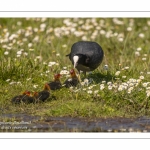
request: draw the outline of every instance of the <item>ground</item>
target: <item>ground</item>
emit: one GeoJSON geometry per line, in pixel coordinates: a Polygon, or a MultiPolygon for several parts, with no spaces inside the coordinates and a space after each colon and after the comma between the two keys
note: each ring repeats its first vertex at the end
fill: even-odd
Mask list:
{"type": "MultiPolygon", "coordinates": [[[[64,116],[93,118],[96,117],[119,117],[134,118],[140,116],[150,116],[149,102],[150,98],[150,60],[149,56],[150,52],[150,31],[150,18],[1,18],[0,27],[0,79],[0,113],[2,114],[13,113],[11,114],[25,113],[32,115],[36,115],[52,117],[60,117],[64,116]],[[47,101],[43,103],[13,105],[10,100],[15,96],[20,94],[26,90],[33,92],[42,90],[45,83],[52,81],[55,73],[61,73],[62,75],[61,82],[63,83],[69,76],[68,71],[74,67],[66,56],[70,51],[72,44],[81,40],[95,41],[100,44],[104,51],[105,56],[101,65],[95,70],[89,73],[86,78],[81,74],[82,84],[75,88],[65,88],[55,91],[51,91],[51,95],[47,101]]],[[[0,121],[5,121],[8,119],[6,118],[0,121]]]]}

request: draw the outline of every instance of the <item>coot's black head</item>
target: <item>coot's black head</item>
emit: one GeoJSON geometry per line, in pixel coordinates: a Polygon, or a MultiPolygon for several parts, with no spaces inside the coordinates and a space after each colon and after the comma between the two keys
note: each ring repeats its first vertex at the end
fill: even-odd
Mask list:
{"type": "Polygon", "coordinates": [[[81,54],[77,54],[73,56],[73,62],[74,68],[79,64],[83,65],[87,65],[89,62],[89,58],[85,55],[81,54]]]}

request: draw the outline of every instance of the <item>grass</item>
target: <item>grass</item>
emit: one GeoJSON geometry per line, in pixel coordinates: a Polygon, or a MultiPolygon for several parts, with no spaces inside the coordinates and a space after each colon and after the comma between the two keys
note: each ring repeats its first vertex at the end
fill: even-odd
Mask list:
{"type": "MultiPolygon", "coordinates": [[[[150,102],[149,104],[150,96],[150,67],[150,61],[149,57],[150,53],[150,31],[150,18],[121,18],[117,19],[111,18],[1,18],[0,29],[0,95],[0,113],[27,113],[32,115],[51,116],[93,117],[134,117],[146,115],[150,117],[150,102]],[[45,83],[52,80],[55,73],[59,73],[66,66],[68,71],[73,67],[69,59],[64,55],[69,54],[72,44],[81,40],[97,41],[102,47],[105,53],[105,57],[100,67],[88,75],[93,81],[90,85],[82,87],[78,87],[72,90],[64,88],[60,90],[51,92],[51,97],[46,102],[37,104],[30,104],[12,105],[11,102],[12,97],[21,93],[26,90],[34,91],[38,91],[42,90],[45,83]],[[57,62],[53,65],[49,65],[49,62],[57,62]],[[108,70],[104,69],[104,65],[108,65],[108,70]],[[118,75],[115,73],[119,71],[118,75]],[[100,85],[102,88],[100,91],[100,85]]],[[[62,83],[66,80],[67,76],[63,75],[61,79],[62,83]]],[[[84,79],[82,75],[82,82],[84,79]]]]}

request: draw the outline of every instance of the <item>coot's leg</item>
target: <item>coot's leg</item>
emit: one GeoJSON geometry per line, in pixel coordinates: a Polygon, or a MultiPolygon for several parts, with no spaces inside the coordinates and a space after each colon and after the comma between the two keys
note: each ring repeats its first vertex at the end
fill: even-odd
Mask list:
{"type": "Polygon", "coordinates": [[[84,74],[84,78],[86,78],[86,71],[84,71],[83,74],[84,74]]]}

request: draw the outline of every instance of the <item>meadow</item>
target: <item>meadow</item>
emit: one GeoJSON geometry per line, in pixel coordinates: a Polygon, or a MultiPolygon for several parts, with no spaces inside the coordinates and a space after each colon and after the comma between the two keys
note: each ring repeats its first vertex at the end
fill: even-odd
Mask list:
{"type": "Polygon", "coordinates": [[[0,18],[0,113],[26,113],[31,115],[50,116],[92,117],[127,117],[150,116],[150,33],[150,18],[0,18]],[[95,71],[88,73],[86,79],[81,73],[82,84],[74,88],[65,88],[55,91],[51,91],[51,96],[46,102],[34,104],[25,104],[15,105],[11,103],[11,99],[15,96],[20,94],[26,90],[33,91],[41,91],[45,83],[52,81],[55,73],[62,73],[61,81],[62,83],[70,76],[68,71],[74,67],[66,56],[70,51],[72,46],[76,41],[94,41],[100,44],[104,51],[105,56],[101,65],[95,71]]]}

